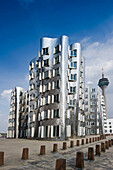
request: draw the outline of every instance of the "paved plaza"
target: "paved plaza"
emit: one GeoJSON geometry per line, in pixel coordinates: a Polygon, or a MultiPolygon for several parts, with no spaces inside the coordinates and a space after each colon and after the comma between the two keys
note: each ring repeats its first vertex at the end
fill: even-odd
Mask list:
{"type": "MultiPolygon", "coordinates": [[[[106,139],[87,144],[78,146],[76,146],[76,138],[74,141],[74,147],[70,149],[70,141],[66,141],[67,143],[67,148],[66,150],[62,150],[63,141],[40,141],[36,140],[18,139],[0,139],[0,151],[4,151],[5,157],[5,165],[0,167],[0,169],[13,170],[18,170],[22,169],[31,170],[37,169],[38,170],[55,170],[55,168],[56,160],[60,158],[66,159],[66,169],[68,170],[72,170],[76,169],[75,166],[76,160],[76,153],[79,151],[84,152],[84,162],[85,168],[83,169],[91,170],[89,169],[96,170],[96,169],[101,170],[105,169],[108,170],[113,169],[113,146],[111,147],[104,153],[101,152],[101,156],[95,156],[95,160],[93,161],[88,161],[88,154],[87,154],[89,146],[93,146],[95,150],[95,145],[100,143],[106,139]],[[30,152],[28,160],[23,160],[21,159],[22,155],[22,152],[23,148],[29,148],[30,152]],[[39,155],[40,151],[40,146],[45,144],[46,148],[46,155],[39,155]],[[54,143],[58,143],[58,151],[59,152],[55,153],[52,152],[54,143]]],[[[108,136],[107,139],[113,139],[113,136],[108,136]]],[[[80,140],[82,139],[81,137],[80,140]]]]}

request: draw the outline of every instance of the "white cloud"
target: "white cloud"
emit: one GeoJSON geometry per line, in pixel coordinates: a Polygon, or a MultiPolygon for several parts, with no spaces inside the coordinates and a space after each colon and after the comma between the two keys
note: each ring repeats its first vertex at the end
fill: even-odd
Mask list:
{"type": "Polygon", "coordinates": [[[87,84],[90,85],[94,83],[92,81],[88,81],[87,84]]]}
{"type": "Polygon", "coordinates": [[[9,101],[10,101],[11,89],[9,90],[3,90],[3,93],[2,91],[1,96],[9,101]]]}
{"type": "Polygon", "coordinates": [[[83,48],[89,45],[89,43],[91,39],[91,37],[87,37],[83,38],[80,42],[81,43],[83,48]]]}
{"type": "Polygon", "coordinates": [[[86,73],[85,79],[86,77],[86,82],[92,82],[97,85],[98,83],[98,81],[101,77],[102,72],[102,68],[104,68],[104,73],[106,78],[107,77],[109,79],[110,83],[106,90],[106,95],[110,97],[107,97],[108,109],[108,113],[111,114],[113,110],[113,106],[111,104],[110,106],[110,101],[113,101],[113,66],[113,34],[111,34],[111,37],[107,39],[104,43],[100,42],[92,42],[91,44],[91,39],[85,37],[86,41],[83,38],[83,45],[84,49],[83,50],[83,54],[85,58],[85,63],[86,73]]]}

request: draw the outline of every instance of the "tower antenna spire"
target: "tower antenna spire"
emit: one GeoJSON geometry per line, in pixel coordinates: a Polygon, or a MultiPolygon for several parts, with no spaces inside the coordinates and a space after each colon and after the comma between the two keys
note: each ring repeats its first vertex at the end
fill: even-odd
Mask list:
{"type": "Polygon", "coordinates": [[[102,78],[104,78],[104,69],[102,67],[102,78]]]}

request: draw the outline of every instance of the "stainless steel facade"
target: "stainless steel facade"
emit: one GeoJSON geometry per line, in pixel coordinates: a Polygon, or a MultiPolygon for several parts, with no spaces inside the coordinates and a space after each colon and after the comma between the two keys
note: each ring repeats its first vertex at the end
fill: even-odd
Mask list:
{"type": "Polygon", "coordinates": [[[28,115],[28,137],[42,139],[65,139],[69,137],[80,136],[85,136],[85,124],[84,101],[84,58],[81,51],[81,46],[79,43],[75,43],[69,46],[69,39],[66,35],[58,38],[43,38],[41,39],[39,56],[35,58],[30,62],[29,71],[29,80],[30,107],[30,111],[28,115]]]}

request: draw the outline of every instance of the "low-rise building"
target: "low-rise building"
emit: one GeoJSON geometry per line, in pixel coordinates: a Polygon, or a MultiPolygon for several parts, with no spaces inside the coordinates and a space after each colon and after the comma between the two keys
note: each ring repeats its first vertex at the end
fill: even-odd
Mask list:
{"type": "Polygon", "coordinates": [[[109,119],[105,120],[104,124],[105,134],[113,134],[113,118],[107,118],[109,119]]]}
{"type": "Polygon", "coordinates": [[[0,133],[0,138],[7,138],[7,133],[0,133]]]}

